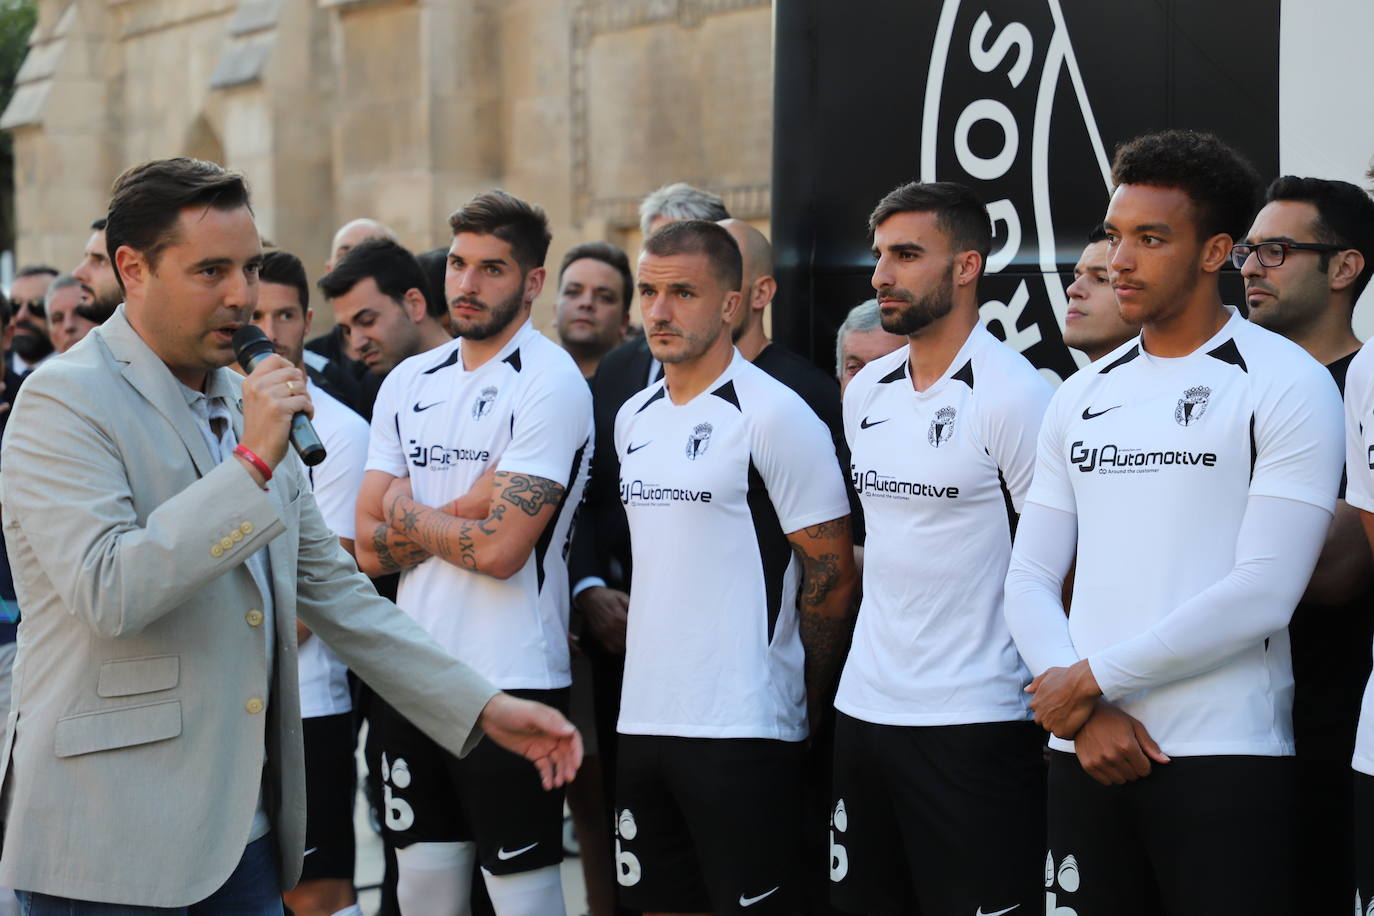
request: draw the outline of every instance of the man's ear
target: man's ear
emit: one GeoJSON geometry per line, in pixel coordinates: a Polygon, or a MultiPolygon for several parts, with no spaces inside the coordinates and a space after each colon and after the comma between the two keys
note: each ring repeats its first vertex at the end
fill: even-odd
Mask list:
{"type": "Polygon", "coordinates": [[[752,300],[750,307],[756,311],[761,311],[766,308],[773,299],[776,293],[777,287],[776,279],[770,275],[764,275],[755,282],[752,300]]]}
{"type": "Polygon", "coordinates": [[[422,291],[416,288],[410,288],[405,293],[401,305],[412,322],[417,323],[422,322],[427,313],[427,301],[422,291]]]}
{"type": "Polygon", "coordinates": [[[1351,287],[1364,270],[1365,266],[1365,260],[1362,253],[1354,249],[1349,249],[1332,253],[1328,269],[1329,286],[1332,291],[1342,291],[1351,287]]]}
{"type": "Polygon", "coordinates": [[[115,251],[115,264],[119,278],[123,284],[126,301],[133,292],[142,292],[152,272],[150,265],[142,253],[127,245],[122,245],[115,251]]]}
{"type": "Polygon", "coordinates": [[[1200,265],[1204,273],[1215,273],[1224,268],[1229,261],[1231,250],[1234,244],[1234,239],[1227,233],[1219,233],[1203,241],[1200,261],[1200,265]]]}
{"type": "Polygon", "coordinates": [[[525,275],[524,303],[530,306],[542,291],[546,277],[546,269],[541,266],[532,269],[525,275]]]}
{"type": "Polygon", "coordinates": [[[740,309],[744,307],[742,299],[742,294],[738,291],[731,291],[726,294],[724,302],[723,313],[724,324],[728,327],[733,327],[738,315],[740,309]]]}
{"type": "Polygon", "coordinates": [[[313,309],[306,308],[304,312],[304,334],[308,336],[310,331],[313,319],[313,309]]]}
{"type": "Polygon", "coordinates": [[[979,252],[972,250],[966,250],[955,255],[954,264],[955,269],[954,280],[956,286],[965,286],[969,284],[976,284],[983,266],[983,257],[979,252]]]}

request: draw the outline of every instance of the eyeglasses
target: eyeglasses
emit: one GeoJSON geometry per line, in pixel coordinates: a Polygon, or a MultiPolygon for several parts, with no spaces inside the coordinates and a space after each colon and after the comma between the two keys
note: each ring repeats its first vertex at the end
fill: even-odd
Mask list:
{"type": "Polygon", "coordinates": [[[1256,255],[1261,266],[1268,268],[1277,268],[1283,264],[1289,250],[1307,250],[1325,252],[1332,252],[1345,250],[1344,246],[1327,244],[1272,241],[1256,245],[1244,244],[1234,245],[1231,251],[1231,261],[1235,268],[1242,269],[1252,252],[1256,255]]]}
{"type": "Polygon", "coordinates": [[[34,300],[13,300],[14,310],[16,314],[22,309],[26,309],[33,316],[40,319],[44,318],[46,314],[45,309],[44,300],[40,299],[34,300]]]}

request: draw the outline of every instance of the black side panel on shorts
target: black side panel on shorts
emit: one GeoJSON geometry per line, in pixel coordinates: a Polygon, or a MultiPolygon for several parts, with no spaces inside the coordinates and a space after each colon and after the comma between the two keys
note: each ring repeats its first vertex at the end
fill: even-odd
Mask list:
{"type": "Polygon", "coordinates": [[[780,611],[783,579],[791,557],[791,546],[782,529],[763,480],[751,458],[748,471],[748,487],[747,500],[759,550],[766,590],[768,621],[768,638],[771,643],[780,611]]]}
{"type": "MultiPolygon", "coordinates": [[[[535,559],[538,591],[542,592],[546,574],[544,562],[554,534],[566,505],[569,493],[576,483],[583,456],[589,443],[587,439],[575,452],[565,488],[560,498],[555,512],[546,525],[535,547],[535,559]]],[[[573,529],[569,528],[569,538],[573,529]]]]}

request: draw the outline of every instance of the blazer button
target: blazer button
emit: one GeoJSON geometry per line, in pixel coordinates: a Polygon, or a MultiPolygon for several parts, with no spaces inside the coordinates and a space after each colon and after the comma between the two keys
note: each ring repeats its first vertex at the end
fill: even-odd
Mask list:
{"type": "Polygon", "coordinates": [[[247,712],[251,714],[258,714],[262,712],[264,705],[260,699],[256,698],[252,698],[247,701],[245,707],[247,712]]]}
{"type": "Polygon", "coordinates": [[[237,543],[243,540],[243,534],[237,529],[235,529],[230,532],[229,537],[232,542],[237,543]]]}
{"type": "Polygon", "coordinates": [[[238,530],[244,535],[248,535],[252,533],[254,529],[253,523],[246,521],[240,525],[238,530]]]}
{"type": "Polygon", "coordinates": [[[245,620],[250,627],[258,627],[264,622],[264,614],[259,609],[251,609],[245,616],[245,620]]]}
{"type": "Polygon", "coordinates": [[[219,545],[223,551],[228,551],[234,546],[234,542],[227,535],[220,540],[219,545]]]}
{"type": "Polygon", "coordinates": [[[213,557],[218,558],[222,556],[224,552],[224,548],[219,544],[217,543],[210,548],[210,552],[213,557]]]}

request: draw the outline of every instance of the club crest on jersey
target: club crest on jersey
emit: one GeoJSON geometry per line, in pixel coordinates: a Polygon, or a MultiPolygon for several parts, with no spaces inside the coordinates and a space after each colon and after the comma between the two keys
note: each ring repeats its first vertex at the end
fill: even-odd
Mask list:
{"type": "Polygon", "coordinates": [[[1186,427],[1194,424],[1202,417],[1206,410],[1211,392],[1210,388],[1203,386],[1198,386],[1186,390],[1182,398],[1178,401],[1175,412],[1175,419],[1178,424],[1186,427]]]}
{"type": "Polygon", "coordinates": [[[489,386],[481,390],[473,405],[472,412],[473,419],[479,420],[490,413],[493,405],[498,393],[498,389],[493,386],[489,386]]]}
{"type": "Polygon", "coordinates": [[[708,423],[702,423],[695,426],[686,444],[685,454],[690,460],[694,460],[702,456],[707,451],[713,427],[708,423]]]}
{"type": "Polygon", "coordinates": [[[938,410],[928,429],[928,442],[933,447],[939,447],[952,439],[956,414],[956,409],[946,406],[938,410]]]}

